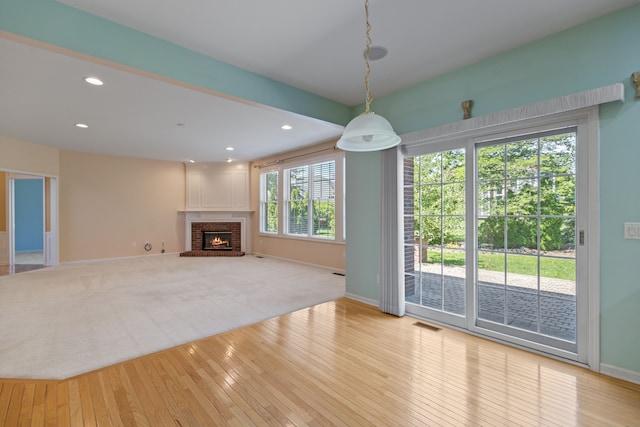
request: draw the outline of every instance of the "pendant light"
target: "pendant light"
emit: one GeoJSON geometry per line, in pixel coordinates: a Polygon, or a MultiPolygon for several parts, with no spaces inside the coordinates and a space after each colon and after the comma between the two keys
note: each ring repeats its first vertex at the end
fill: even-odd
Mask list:
{"type": "Polygon", "coordinates": [[[364,56],[366,65],[365,86],[366,93],[365,110],[362,114],[350,121],[345,128],[342,136],[337,143],[337,147],[343,150],[348,151],[361,152],[383,150],[393,147],[399,144],[401,139],[394,131],[390,123],[385,118],[370,111],[370,105],[373,99],[369,87],[370,66],[369,61],[371,49],[371,40],[370,33],[371,27],[369,21],[369,1],[365,0],[365,5],[366,27],[366,36],[367,42],[364,56]]]}

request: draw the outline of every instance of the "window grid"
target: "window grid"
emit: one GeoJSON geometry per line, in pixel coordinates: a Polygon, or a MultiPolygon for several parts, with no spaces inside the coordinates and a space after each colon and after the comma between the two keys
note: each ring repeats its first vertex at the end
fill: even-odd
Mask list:
{"type": "Polygon", "coordinates": [[[331,239],[335,239],[335,187],[336,181],[335,160],[325,162],[301,166],[285,170],[285,177],[288,188],[286,193],[288,197],[286,201],[287,221],[286,233],[292,235],[331,239]]]}
{"type": "Polygon", "coordinates": [[[465,249],[465,149],[454,150],[432,153],[410,158],[405,163],[405,201],[413,200],[413,204],[405,205],[405,261],[409,257],[409,262],[405,262],[405,290],[406,300],[432,309],[464,316],[464,286],[451,286],[451,279],[445,280],[445,258],[464,259],[465,249]],[[407,229],[406,224],[411,224],[407,229]],[[411,285],[408,289],[407,282],[411,285]]]}

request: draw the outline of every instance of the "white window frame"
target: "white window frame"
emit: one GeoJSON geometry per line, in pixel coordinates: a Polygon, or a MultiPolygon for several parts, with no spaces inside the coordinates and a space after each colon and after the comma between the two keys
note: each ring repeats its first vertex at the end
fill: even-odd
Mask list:
{"type": "Polygon", "coordinates": [[[315,180],[314,171],[316,167],[332,163],[334,170],[334,195],[333,199],[334,205],[334,219],[337,213],[336,210],[336,200],[337,194],[335,172],[337,165],[335,159],[326,160],[306,163],[301,165],[291,167],[284,169],[283,179],[284,187],[283,195],[284,201],[284,222],[285,234],[291,236],[327,240],[335,240],[336,230],[334,229],[334,237],[326,237],[314,234],[314,201],[320,200],[315,193],[315,180]],[[292,202],[289,198],[291,191],[290,185],[291,183],[290,174],[293,169],[306,168],[307,183],[307,195],[306,199],[307,205],[307,223],[306,232],[298,233],[293,232],[288,228],[290,224],[290,203],[292,202]]]}
{"type": "Polygon", "coordinates": [[[279,225],[277,234],[263,232],[261,224],[259,235],[273,237],[329,243],[345,244],[345,201],[346,197],[345,174],[345,157],[344,152],[337,150],[331,152],[318,155],[309,155],[295,161],[284,162],[264,171],[264,173],[274,171],[278,171],[278,211],[279,225]],[[335,225],[334,238],[330,238],[319,236],[314,236],[311,234],[312,212],[309,213],[310,223],[309,233],[305,235],[287,233],[286,224],[288,223],[287,210],[288,187],[286,170],[304,166],[309,166],[326,162],[329,161],[335,161],[335,225]]]}

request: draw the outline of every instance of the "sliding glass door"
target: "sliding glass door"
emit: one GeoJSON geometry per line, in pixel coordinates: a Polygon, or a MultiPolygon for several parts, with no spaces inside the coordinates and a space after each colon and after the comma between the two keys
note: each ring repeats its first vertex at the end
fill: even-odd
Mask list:
{"type": "Polygon", "coordinates": [[[566,125],[535,129],[512,136],[505,135],[422,146],[421,154],[404,157],[405,293],[408,313],[575,360],[584,360],[579,354],[579,339],[586,338],[588,299],[578,277],[584,277],[586,269],[581,246],[584,241],[585,222],[580,220],[579,200],[586,197],[586,172],[581,170],[577,126],[566,125]]]}
{"type": "Polygon", "coordinates": [[[465,176],[466,153],[464,148],[435,152],[405,159],[405,177],[412,177],[405,181],[405,288],[406,302],[414,304],[422,316],[434,318],[440,321],[461,326],[464,322],[466,309],[466,273],[465,176]]]}
{"type": "Polygon", "coordinates": [[[577,290],[576,283],[576,128],[566,129],[482,143],[476,146],[476,223],[477,237],[476,326],[576,353],[577,290]]]}

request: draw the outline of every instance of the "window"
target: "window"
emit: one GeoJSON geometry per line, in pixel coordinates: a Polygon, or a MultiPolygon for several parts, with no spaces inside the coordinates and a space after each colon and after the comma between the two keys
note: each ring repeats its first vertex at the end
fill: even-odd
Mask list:
{"type": "Polygon", "coordinates": [[[335,160],[325,162],[300,166],[285,170],[286,190],[287,198],[286,202],[287,220],[286,234],[301,236],[307,236],[320,238],[335,239],[336,208],[335,197],[336,179],[335,160]]]}
{"type": "Polygon", "coordinates": [[[260,172],[260,233],[276,237],[311,240],[343,244],[345,240],[345,185],[344,181],[345,169],[344,153],[332,148],[316,151],[328,153],[311,157],[304,154],[270,163],[270,168],[260,172]]]}
{"type": "Polygon", "coordinates": [[[264,233],[278,233],[278,171],[271,171],[260,174],[260,231],[264,233]]]}

